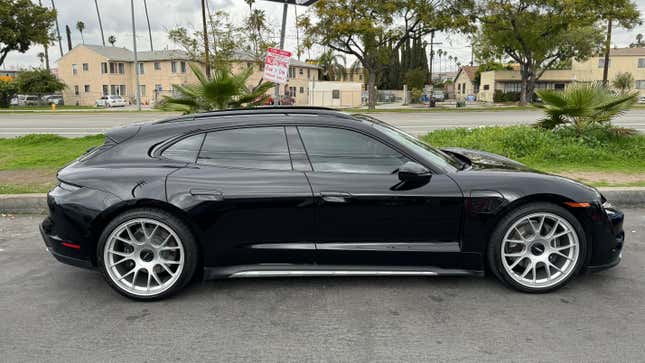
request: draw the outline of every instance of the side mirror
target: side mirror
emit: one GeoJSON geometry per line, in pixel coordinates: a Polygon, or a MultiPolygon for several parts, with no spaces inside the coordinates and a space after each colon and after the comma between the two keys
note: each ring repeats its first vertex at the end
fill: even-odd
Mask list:
{"type": "Polygon", "coordinates": [[[415,162],[408,161],[399,168],[398,175],[400,181],[407,182],[415,182],[424,181],[430,178],[431,174],[429,170],[423,166],[415,162]]]}

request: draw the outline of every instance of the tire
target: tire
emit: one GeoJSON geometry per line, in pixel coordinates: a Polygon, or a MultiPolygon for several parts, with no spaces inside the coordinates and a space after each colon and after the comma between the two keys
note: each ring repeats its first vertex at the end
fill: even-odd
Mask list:
{"type": "Polygon", "coordinates": [[[579,221],[567,210],[554,204],[545,202],[537,202],[520,206],[510,212],[500,220],[491,236],[487,253],[489,266],[498,279],[508,286],[519,291],[531,293],[545,293],[562,287],[578,274],[584,263],[587,252],[587,243],[584,231],[579,221]]]}
{"type": "Polygon", "coordinates": [[[198,261],[198,249],[194,236],[186,224],[175,216],[162,210],[144,208],[128,211],[118,216],[107,225],[100,237],[97,249],[97,257],[98,267],[109,285],[120,294],[132,299],[142,301],[150,301],[164,299],[183,289],[191,280],[195,272],[198,261]]]}

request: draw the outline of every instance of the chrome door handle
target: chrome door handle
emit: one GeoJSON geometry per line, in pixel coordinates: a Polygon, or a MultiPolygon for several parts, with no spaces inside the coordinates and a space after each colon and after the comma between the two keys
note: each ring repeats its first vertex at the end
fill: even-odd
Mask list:
{"type": "Polygon", "coordinates": [[[201,200],[214,201],[222,201],[224,198],[223,193],[219,191],[215,190],[194,189],[190,189],[190,194],[197,199],[201,200]]]}
{"type": "Polygon", "coordinates": [[[347,203],[351,198],[352,197],[350,193],[338,192],[321,192],[320,194],[322,198],[325,202],[336,203],[347,203]]]}

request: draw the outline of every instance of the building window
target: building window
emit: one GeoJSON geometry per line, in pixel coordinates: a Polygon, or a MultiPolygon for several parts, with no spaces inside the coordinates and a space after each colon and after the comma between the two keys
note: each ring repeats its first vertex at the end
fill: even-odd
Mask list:
{"type": "Polygon", "coordinates": [[[645,80],[637,80],[636,79],[635,84],[636,89],[645,89],[645,80]]]}
{"type": "Polygon", "coordinates": [[[139,74],[145,74],[145,72],[144,63],[139,63],[139,74]]]}
{"type": "Polygon", "coordinates": [[[144,85],[140,85],[140,96],[146,96],[146,86],[144,85]]]}
{"type": "Polygon", "coordinates": [[[120,94],[121,96],[125,96],[126,94],[126,87],[125,85],[121,85],[119,86],[120,90],[120,94]]]}
{"type": "MultiPolygon", "coordinates": [[[[604,58],[600,58],[599,60],[598,58],[598,68],[604,68],[605,61],[604,58]]],[[[609,66],[611,66],[611,60],[610,58],[608,65],[609,66]]]]}
{"type": "Polygon", "coordinates": [[[107,85],[102,85],[102,92],[103,96],[105,96],[109,95],[109,86],[107,85]]]}
{"type": "Polygon", "coordinates": [[[104,63],[101,63],[101,73],[103,74],[107,74],[108,72],[108,64],[106,62],[102,62],[104,63]]]}
{"type": "Polygon", "coordinates": [[[78,73],[78,69],[77,64],[72,64],[72,71],[73,75],[76,75],[78,73]]]}
{"type": "Polygon", "coordinates": [[[163,90],[163,86],[160,84],[156,84],[155,87],[155,92],[157,93],[161,93],[163,90]]]}
{"type": "Polygon", "coordinates": [[[154,68],[155,70],[159,70],[161,69],[161,65],[160,62],[155,62],[154,64],[154,68]]]}
{"type": "Polygon", "coordinates": [[[304,92],[304,87],[300,87],[300,93],[303,94],[304,92]]]}
{"type": "Polygon", "coordinates": [[[110,87],[111,95],[125,96],[126,94],[126,89],[125,85],[111,85],[110,87]]]}
{"type": "Polygon", "coordinates": [[[564,90],[565,88],[565,84],[563,83],[557,83],[554,85],[554,89],[557,90],[564,90]]]}
{"type": "Polygon", "coordinates": [[[117,64],[115,63],[110,63],[109,66],[109,73],[112,74],[117,73],[117,64]]]}
{"type": "Polygon", "coordinates": [[[299,68],[299,75],[303,75],[304,73],[304,69],[303,68],[299,68]]]}
{"type": "Polygon", "coordinates": [[[288,72],[288,77],[291,79],[295,78],[295,67],[289,67],[288,72]]]}
{"type": "Polygon", "coordinates": [[[80,86],[76,85],[74,87],[74,93],[77,97],[79,94],[79,87],[80,86]]]}
{"type": "MultiPolygon", "coordinates": [[[[506,93],[510,93],[521,92],[521,83],[519,82],[514,82],[510,83],[504,83],[504,92],[506,93]]],[[[536,83],[536,88],[539,88],[539,84],[536,83]]]]}
{"type": "Polygon", "coordinates": [[[332,99],[340,99],[340,90],[332,90],[332,99]]]}
{"type": "Polygon", "coordinates": [[[119,74],[124,74],[125,72],[125,67],[124,63],[118,63],[118,66],[119,74]]]}
{"type": "Polygon", "coordinates": [[[180,65],[181,73],[186,73],[186,62],[182,61],[181,60],[180,65]]]}
{"type": "Polygon", "coordinates": [[[309,69],[307,69],[307,79],[310,79],[311,75],[311,70],[309,69]]]}
{"type": "Polygon", "coordinates": [[[84,91],[85,93],[89,93],[90,91],[90,85],[84,85],[84,91]]]}
{"type": "Polygon", "coordinates": [[[173,61],[172,63],[171,61],[171,72],[173,73],[177,73],[177,63],[173,61]]]}
{"type": "Polygon", "coordinates": [[[645,68],[645,58],[639,58],[638,61],[638,68],[645,68]]]}
{"type": "Polygon", "coordinates": [[[82,70],[85,72],[89,71],[89,67],[88,63],[83,63],[82,66],[82,70]]]}
{"type": "Polygon", "coordinates": [[[490,86],[488,85],[484,85],[483,88],[483,90],[489,90],[490,88],[490,86]]]}

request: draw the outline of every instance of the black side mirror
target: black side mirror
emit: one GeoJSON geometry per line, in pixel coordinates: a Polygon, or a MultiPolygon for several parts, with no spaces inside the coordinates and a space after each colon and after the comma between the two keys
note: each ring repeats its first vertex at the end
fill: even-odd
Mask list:
{"type": "Polygon", "coordinates": [[[399,169],[398,174],[399,180],[406,182],[415,182],[424,181],[429,179],[431,175],[430,171],[426,168],[418,163],[409,161],[402,165],[399,169]]]}

